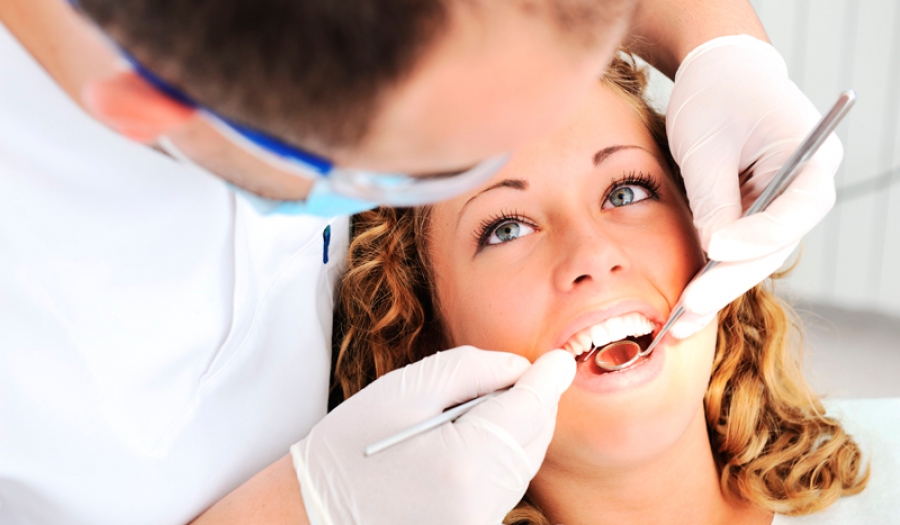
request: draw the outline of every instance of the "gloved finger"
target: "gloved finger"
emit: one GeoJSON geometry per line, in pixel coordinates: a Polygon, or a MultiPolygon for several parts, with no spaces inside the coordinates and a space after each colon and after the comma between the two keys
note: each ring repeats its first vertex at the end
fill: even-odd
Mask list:
{"type": "MultiPolygon", "coordinates": [[[[742,210],[740,181],[737,176],[739,169],[739,151],[719,147],[719,135],[727,131],[723,129],[706,134],[705,140],[699,141],[684,152],[679,163],[693,217],[693,221],[700,237],[702,248],[707,249],[712,233],[720,228],[733,222],[741,216],[742,210]]],[[[670,138],[675,131],[669,130],[670,138]]]]}
{"type": "Polygon", "coordinates": [[[741,174],[741,190],[742,210],[748,210],[755,202],[758,197],[762,194],[796,149],[799,143],[799,139],[793,139],[789,141],[784,141],[770,148],[766,154],[757,157],[757,161],[750,172],[741,174]]]}
{"type": "Polygon", "coordinates": [[[799,137],[769,145],[754,166],[752,175],[739,184],[736,162],[724,154],[717,155],[698,147],[699,156],[692,155],[685,160],[682,170],[695,224],[703,247],[713,259],[725,261],[751,259],[761,257],[798,240],[815,226],[833,206],[835,197],[833,177],[842,159],[842,146],[833,134],[822,146],[815,156],[801,167],[796,179],[781,196],[769,205],[766,218],[740,218],[743,213],[765,189],[794,152],[801,141],[799,137]],[[710,173],[721,173],[718,177],[709,176],[710,173]],[[695,171],[708,176],[699,177],[695,171]]]}
{"type": "Polygon", "coordinates": [[[560,396],[572,383],[576,370],[575,360],[570,353],[562,350],[554,350],[540,357],[510,391],[478,406],[459,419],[456,424],[463,427],[470,425],[490,432],[513,448],[521,447],[532,468],[539,466],[551,438],[560,396]]]}
{"type": "Polygon", "coordinates": [[[701,315],[696,314],[689,312],[685,312],[679,319],[670,329],[669,333],[677,339],[685,339],[700,331],[716,318],[717,312],[701,315]]]}
{"type": "Polygon", "coordinates": [[[409,408],[417,408],[425,412],[436,414],[449,407],[511,385],[516,382],[531,365],[526,358],[510,353],[481,350],[470,346],[464,346],[438,353],[386,375],[383,379],[398,373],[399,377],[384,384],[393,390],[393,397],[409,408]]]}
{"type": "Polygon", "coordinates": [[[762,212],[736,221],[714,232],[707,247],[708,256],[713,260],[728,262],[757,259],[781,250],[787,246],[795,244],[818,224],[833,206],[835,201],[835,191],[833,177],[836,167],[833,161],[814,158],[802,167],[796,179],[781,196],[776,199],[762,212]]]}
{"type": "MultiPolygon", "coordinates": [[[[780,269],[796,247],[796,242],[760,259],[738,262],[725,262],[718,265],[691,283],[682,294],[682,303],[687,313],[691,314],[696,318],[713,315],[747,291],[755,286],[780,269]]],[[[686,326],[683,331],[690,331],[686,326]]]]}

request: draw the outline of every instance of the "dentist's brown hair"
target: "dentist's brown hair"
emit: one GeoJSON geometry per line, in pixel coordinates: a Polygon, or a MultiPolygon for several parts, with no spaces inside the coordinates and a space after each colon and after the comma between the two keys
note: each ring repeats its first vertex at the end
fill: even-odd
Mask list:
{"type": "Polygon", "coordinates": [[[476,12],[487,7],[506,6],[530,16],[539,17],[558,30],[560,36],[574,44],[589,43],[598,31],[606,30],[634,2],[585,0],[517,0],[508,3],[472,0],[76,0],[80,10],[150,70],[197,101],[228,118],[308,147],[353,147],[366,138],[387,93],[405,79],[428,52],[450,30],[454,9],[461,5],[476,12]]]}

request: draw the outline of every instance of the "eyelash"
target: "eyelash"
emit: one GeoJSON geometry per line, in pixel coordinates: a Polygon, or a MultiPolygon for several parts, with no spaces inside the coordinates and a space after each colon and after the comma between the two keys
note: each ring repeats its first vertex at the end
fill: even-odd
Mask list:
{"type": "MultiPolygon", "coordinates": [[[[513,221],[523,223],[533,228],[537,228],[537,225],[515,210],[511,212],[503,211],[482,221],[480,227],[473,233],[479,252],[486,246],[488,240],[497,227],[504,223],[513,221]]],[[[612,181],[601,202],[605,203],[613,191],[623,186],[634,185],[644,188],[651,194],[651,198],[658,199],[659,182],[652,176],[643,172],[633,171],[625,174],[620,178],[612,181]]]]}
{"type": "Polygon", "coordinates": [[[652,176],[643,172],[632,171],[623,175],[621,178],[612,180],[610,185],[601,202],[604,204],[613,192],[623,186],[630,185],[640,186],[649,192],[652,198],[658,200],[660,185],[658,181],[652,176]]]}
{"type": "Polygon", "coordinates": [[[488,218],[482,221],[480,227],[475,231],[473,235],[477,243],[478,251],[487,246],[487,242],[493,232],[502,224],[508,222],[520,222],[537,229],[537,225],[515,210],[512,212],[502,211],[498,214],[488,218]]]}

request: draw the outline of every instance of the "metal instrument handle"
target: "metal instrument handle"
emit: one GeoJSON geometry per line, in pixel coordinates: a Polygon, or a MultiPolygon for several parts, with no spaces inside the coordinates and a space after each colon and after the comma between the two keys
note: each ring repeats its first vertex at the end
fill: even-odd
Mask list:
{"type": "MultiPolygon", "coordinates": [[[[852,89],[842,93],[832,108],[820,121],[805,139],[765,189],[741,217],[747,217],[764,210],[779,196],[783,193],[794,180],[798,174],[800,165],[811,158],[853,106],[857,97],[852,89]]],[[[647,355],[655,348],[676,321],[684,314],[685,310],[681,300],[679,300],[663,327],[642,355],[647,355]]],[[[716,266],[720,262],[709,260],[691,280],[691,283],[716,266]]]]}
{"type": "Polygon", "coordinates": [[[445,423],[454,421],[476,406],[500,394],[509,390],[509,388],[504,388],[473,399],[469,401],[447,410],[436,416],[372,444],[367,447],[364,452],[366,456],[370,456],[392,446],[412,437],[437,427],[445,423]]]}

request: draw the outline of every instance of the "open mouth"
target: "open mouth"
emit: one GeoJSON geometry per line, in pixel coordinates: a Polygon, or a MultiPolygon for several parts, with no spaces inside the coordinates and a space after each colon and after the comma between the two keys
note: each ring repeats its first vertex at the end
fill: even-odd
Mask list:
{"type": "Polygon", "coordinates": [[[619,340],[607,343],[599,349],[593,348],[576,359],[577,371],[574,384],[589,392],[603,395],[638,388],[650,383],[661,374],[664,369],[666,360],[666,346],[659,348],[648,354],[644,354],[649,347],[661,327],[650,333],[626,336],[619,340]]]}
{"type": "Polygon", "coordinates": [[[658,329],[655,323],[639,313],[634,312],[605,320],[594,325],[581,330],[572,336],[563,347],[573,354],[578,362],[585,362],[602,349],[604,362],[608,360],[613,365],[621,365],[634,360],[635,356],[648,348],[652,341],[654,332],[658,329]]]}

